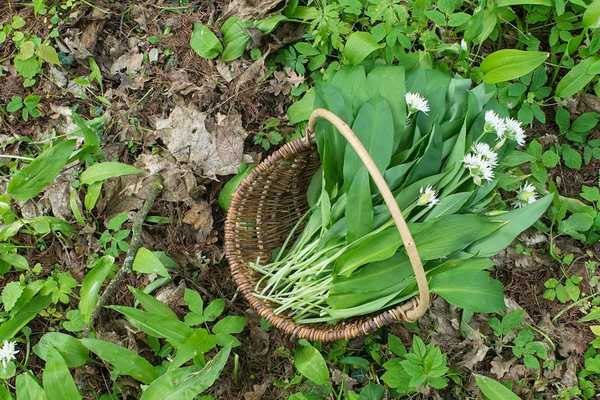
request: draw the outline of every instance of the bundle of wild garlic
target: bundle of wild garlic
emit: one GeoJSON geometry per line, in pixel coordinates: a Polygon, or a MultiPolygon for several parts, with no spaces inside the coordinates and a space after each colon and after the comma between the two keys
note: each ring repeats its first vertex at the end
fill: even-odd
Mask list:
{"type": "MultiPolygon", "coordinates": [[[[502,204],[496,190],[497,176],[503,172],[502,159],[516,147],[525,144],[525,132],[518,121],[500,116],[503,111],[493,100],[493,88],[482,85],[472,88],[471,80],[451,76],[439,70],[417,67],[407,70],[399,66],[377,66],[368,71],[362,66],[341,69],[329,80],[316,86],[314,106],[329,109],[351,126],[383,174],[409,226],[424,264],[431,290],[455,305],[478,312],[491,312],[504,307],[502,285],[485,271],[492,266],[490,257],[509,245],[516,236],[539,219],[552,200],[550,194],[538,200],[535,188],[525,181],[514,200],[515,209],[507,212],[494,209],[493,205],[502,204]]],[[[256,286],[256,296],[274,303],[276,313],[288,315],[300,323],[326,322],[349,318],[382,310],[411,298],[418,292],[415,279],[399,234],[381,197],[373,186],[367,171],[353,150],[327,121],[317,122],[316,139],[322,165],[311,182],[308,192],[309,212],[296,226],[287,241],[268,264],[255,263],[251,266],[263,276],[256,286]],[[295,241],[290,240],[301,226],[303,230],[295,241]]]]}

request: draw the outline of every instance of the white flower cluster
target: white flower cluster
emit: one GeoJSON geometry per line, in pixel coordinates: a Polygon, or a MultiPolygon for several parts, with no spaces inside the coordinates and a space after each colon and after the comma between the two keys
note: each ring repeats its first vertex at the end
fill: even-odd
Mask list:
{"type": "Polygon", "coordinates": [[[405,99],[408,110],[409,115],[413,114],[417,112],[421,112],[426,113],[430,111],[429,103],[423,96],[418,93],[410,92],[405,93],[405,99]]]}
{"type": "Polygon", "coordinates": [[[536,201],[537,199],[537,194],[534,186],[529,183],[524,183],[521,187],[517,193],[516,197],[512,205],[516,208],[521,208],[536,201]]]}
{"type": "Polygon", "coordinates": [[[484,143],[476,143],[472,148],[470,153],[466,154],[463,161],[474,181],[477,185],[481,185],[483,181],[491,181],[494,177],[494,169],[497,164],[497,154],[492,150],[488,144],[484,143]]]}
{"type": "Polygon", "coordinates": [[[431,186],[424,187],[426,188],[421,187],[419,193],[420,195],[417,201],[417,206],[426,206],[431,207],[440,202],[435,191],[431,186]]]}
{"type": "Polygon", "coordinates": [[[15,349],[16,343],[11,341],[7,341],[5,340],[2,347],[0,347],[0,362],[3,368],[6,368],[9,362],[15,359],[15,355],[18,354],[18,350],[15,349]]]}
{"type": "Polygon", "coordinates": [[[501,118],[495,111],[489,110],[485,114],[484,133],[495,133],[499,140],[497,148],[501,147],[507,139],[515,142],[520,146],[524,146],[526,135],[519,121],[511,118],[501,118]]]}

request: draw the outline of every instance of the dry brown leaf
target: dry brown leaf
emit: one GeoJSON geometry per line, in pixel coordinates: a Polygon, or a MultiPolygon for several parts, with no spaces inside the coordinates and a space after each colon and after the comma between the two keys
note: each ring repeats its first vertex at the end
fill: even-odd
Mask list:
{"type": "Polygon", "coordinates": [[[269,384],[268,382],[265,382],[259,385],[253,385],[253,390],[250,392],[246,392],[244,395],[244,400],[261,400],[263,397],[267,389],[269,384]]]}
{"type": "Polygon", "coordinates": [[[207,129],[207,117],[205,113],[199,111],[194,105],[177,105],[167,119],[157,120],[156,125],[159,136],[165,144],[170,152],[179,162],[190,163],[192,168],[196,169],[209,178],[214,178],[218,175],[227,175],[236,173],[242,160],[244,140],[248,136],[241,123],[241,114],[233,112],[226,116],[217,114],[217,123],[212,125],[211,130],[207,129]]]}
{"type": "Polygon", "coordinates": [[[515,359],[510,359],[505,361],[501,356],[496,356],[491,362],[491,372],[499,379],[503,378],[508,372],[514,363],[515,359]]]}
{"type": "Polygon", "coordinates": [[[192,205],[192,207],[184,214],[183,221],[186,224],[190,225],[196,232],[200,241],[205,241],[212,230],[213,222],[212,211],[209,204],[205,201],[201,201],[192,205]]]}
{"type": "Polygon", "coordinates": [[[588,94],[584,94],[582,97],[583,103],[585,106],[585,111],[592,111],[600,113],[600,97],[594,95],[588,94]]]}
{"type": "Polygon", "coordinates": [[[46,189],[45,193],[50,203],[53,215],[56,217],[66,219],[72,214],[69,204],[69,197],[70,183],[67,181],[58,181],[51,186],[46,189]]]}
{"type": "Polygon", "coordinates": [[[184,295],[186,286],[183,281],[176,286],[175,284],[171,283],[163,287],[158,290],[156,295],[156,299],[168,305],[173,309],[174,309],[185,304],[184,299],[184,295]]]}
{"type": "MultiPolygon", "coordinates": [[[[79,60],[86,60],[87,58],[92,56],[92,54],[83,43],[79,37],[74,35],[71,37],[67,37],[63,38],[66,48],[61,48],[61,51],[65,51],[69,53],[74,57],[79,60]]],[[[60,44],[59,40],[56,42],[60,44]]]]}
{"type": "Polygon", "coordinates": [[[141,69],[144,57],[143,53],[139,53],[136,47],[129,52],[122,55],[115,60],[112,65],[110,69],[110,74],[115,75],[120,72],[126,71],[127,74],[135,74],[141,69]]]}
{"type": "Polygon", "coordinates": [[[466,354],[463,358],[462,365],[468,369],[473,370],[475,366],[479,363],[484,360],[490,348],[484,344],[483,340],[479,339],[471,342],[472,350],[466,354]]]}
{"type": "Polygon", "coordinates": [[[260,19],[264,17],[272,11],[278,6],[283,3],[282,0],[232,0],[227,7],[225,15],[235,15],[243,19],[249,19],[251,20],[260,19]]]}
{"type": "Polygon", "coordinates": [[[197,181],[192,171],[184,165],[180,165],[169,155],[149,154],[144,152],[138,159],[135,165],[148,171],[150,175],[159,173],[163,179],[163,189],[161,199],[172,202],[191,201],[191,194],[197,189],[197,181]]]}
{"type": "Polygon", "coordinates": [[[579,328],[579,329],[563,326],[558,328],[559,338],[559,347],[558,351],[561,356],[566,358],[572,354],[579,355],[583,354],[587,350],[588,341],[587,332],[579,328]]]}
{"type": "Polygon", "coordinates": [[[248,90],[248,88],[256,88],[265,75],[265,60],[269,53],[265,52],[262,57],[256,60],[245,70],[240,75],[235,78],[233,86],[236,94],[242,91],[248,90]]]}
{"type": "Polygon", "coordinates": [[[578,365],[577,358],[572,356],[567,359],[565,363],[566,367],[564,372],[562,375],[561,383],[565,385],[568,388],[575,387],[578,385],[577,372],[578,365]]]}
{"type": "Polygon", "coordinates": [[[97,8],[93,8],[91,16],[93,19],[86,27],[81,36],[81,44],[87,49],[93,53],[96,45],[98,34],[102,29],[105,23],[106,15],[101,9],[97,8]]]}

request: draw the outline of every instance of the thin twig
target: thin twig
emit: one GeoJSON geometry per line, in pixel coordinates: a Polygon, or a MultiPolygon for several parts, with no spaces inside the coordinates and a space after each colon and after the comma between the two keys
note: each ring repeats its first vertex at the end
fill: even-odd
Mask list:
{"type": "Polygon", "coordinates": [[[131,241],[122,266],[107,286],[99,299],[97,306],[92,315],[90,324],[90,328],[94,327],[102,311],[103,307],[107,305],[112,299],[123,282],[131,272],[133,261],[138,250],[141,246],[141,236],[143,223],[146,217],[163,188],[162,178],[158,175],[153,175],[149,180],[149,193],[141,208],[136,214],[133,221],[132,234],[131,241]]]}

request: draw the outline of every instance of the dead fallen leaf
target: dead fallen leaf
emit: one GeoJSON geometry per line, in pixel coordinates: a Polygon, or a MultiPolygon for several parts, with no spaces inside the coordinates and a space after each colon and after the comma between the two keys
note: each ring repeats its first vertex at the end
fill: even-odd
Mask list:
{"type": "Polygon", "coordinates": [[[262,57],[256,60],[243,72],[238,76],[236,76],[233,84],[234,92],[237,95],[240,91],[247,90],[252,87],[257,87],[260,82],[264,78],[266,69],[265,66],[265,60],[269,53],[270,52],[265,52],[262,57]]]}
{"type": "Polygon", "coordinates": [[[58,181],[51,186],[46,189],[45,193],[50,203],[53,215],[56,217],[66,219],[71,215],[71,210],[69,206],[69,193],[70,183],[67,181],[58,181]]]}
{"type": "Polygon", "coordinates": [[[183,281],[176,286],[175,284],[171,283],[165,286],[158,290],[156,295],[156,299],[168,305],[173,309],[184,305],[184,294],[186,286],[183,281]]]}
{"type": "Polygon", "coordinates": [[[586,107],[584,111],[592,111],[600,113],[600,97],[594,95],[588,94],[583,94],[582,98],[583,102],[586,107]]]}
{"type": "Polygon", "coordinates": [[[244,394],[244,400],[261,400],[263,397],[268,387],[269,383],[270,382],[265,382],[259,385],[253,385],[253,390],[244,394]]]}
{"type": "Polygon", "coordinates": [[[564,364],[566,365],[565,370],[562,375],[561,383],[565,385],[568,388],[575,387],[578,385],[578,381],[576,373],[578,368],[577,358],[571,355],[564,364]]]}
{"type": "Polygon", "coordinates": [[[67,36],[63,39],[64,41],[64,46],[61,46],[61,42],[57,40],[57,44],[59,44],[59,49],[64,52],[70,53],[74,57],[79,60],[86,60],[87,58],[92,56],[92,54],[86,47],[78,36],[72,35],[71,37],[67,36]]]}
{"type": "Polygon", "coordinates": [[[558,351],[561,356],[566,358],[573,354],[576,355],[581,355],[586,351],[589,340],[586,330],[580,328],[578,329],[562,326],[558,329],[559,337],[559,347],[558,351]]]}
{"type": "Polygon", "coordinates": [[[161,198],[167,201],[174,202],[191,201],[191,194],[197,189],[197,182],[195,177],[191,170],[184,165],[179,165],[173,157],[169,155],[149,154],[144,152],[138,159],[135,165],[148,171],[150,175],[159,173],[162,176],[164,189],[161,198]]]}
{"type": "Polygon", "coordinates": [[[235,15],[243,19],[255,20],[262,18],[275,9],[278,5],[282,4],[282,0],[233,0],[228,5],[225,15],[235,15]]]}
{"type": "Polygon", "coordinates": [[[515,359],[513,358],[508,360],[504,360],[501,356],[496,356],[491,362],[491,367],[490,371],[499,379],[503,378],[508,372],[514,363],[515,359]]]}
{"type": "Polygon", "coordinates": [[[241,123],[241,114],[233,112],[226,116],[217,114],[217,123],[207,130],[207,117],[205,113],[200,112],[193,104],[176,106],[167,119],[157,120],[156,125],[159,136],[165,144],[170,152],[179,162],[190,163],[192,168],[196,169],[209,178],[214,178],[218,175],[227,175],[236,173],[242,160],[244,140],[248,136],[241,123]]]}
{"type": "Polygon", "coordinates": [[[127,74],[135,74],[141,69],[144,57],[143,53],[138,52],[137,48],[134,49],[122,55],[115,60],[110,69],[110,73],[114,75],[125,70],[127,74]]]}
{"type": "Polygon", "coordinates": [[[468,369],[473,370],[476,365],[485,359],[486,356],[490,349],[489,347],[484,344],[483,340],[471,341],[472,350],[464,355],[462,363],[463,366],[468,369]]]}
{"type": "Polygon", "coordinates": [[[86,27],[83,32],[81,36],[81,44],[87,49],[93,53],[97,42],[98,34],[102,29],[105,23],[105,20],[107,16],[105,12],[98,8],[93,8],[91,16],[92,20],[86,27]]]}
{"type": "Polygon", "coordinates": [[[191,225],[196,232],[199,241],[204,242],[212,230],[213,222],[212,211],[209,204],[205,201],[201,201],[192,205],[192,207],[184,214],[183,221],[186,224],[191,225]]]}

